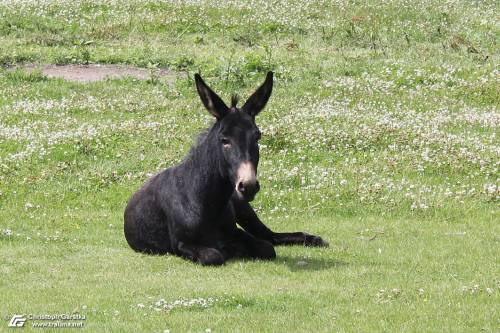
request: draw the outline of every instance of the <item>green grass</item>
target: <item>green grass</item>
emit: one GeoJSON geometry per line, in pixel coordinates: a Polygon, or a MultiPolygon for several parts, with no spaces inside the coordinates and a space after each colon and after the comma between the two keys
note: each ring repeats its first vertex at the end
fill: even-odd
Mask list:
{"type": "Polygon", "coordinates": [[[262,332],[444,332],[496,332],[500,326],[499,207],[499,85],[498,6],[493,2],[378,2],[282,1],[270,6],[261,0],[251,5],[244,1],[176,3],[152,1],[98,1],[13,1],[0,4],[0,158],[0,295],[0,331],[5,331],[12,314],[80,313],[86,316],[84,330],[91,332],[185,332],[262,332]],[[277,231],[306,231],[323,236],[332,245],[326,249],[279,247],[274,262],[236,260],[218,268],[201,267],[173,256],[138,255],[127,246],[122,229],[123,210],[129,197],[153,173],[181,161],[199,132],[213,122],[197,97],[192,74],[200,71],[208,83],[226,99],[235,91],[245,98],[262,82],[268,69],[276,73],[275,87],[269,104],[257,120],[263,133],[259,173],[262,189],[253,204],[264,222],[277,231]],[[27,62],[45,64],[122,63],[146,68],[163,67],[181,73],[173,83],[154,77],[146,81],[123,79],[83,84],[48,78],[39,71],[7,70],[8,66],[27,62]]]}

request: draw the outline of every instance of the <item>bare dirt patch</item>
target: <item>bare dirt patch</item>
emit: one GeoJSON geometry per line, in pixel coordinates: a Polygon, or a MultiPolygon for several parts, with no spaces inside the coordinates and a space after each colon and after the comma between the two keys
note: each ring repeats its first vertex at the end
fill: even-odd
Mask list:
{"type": "Polygon", "coordinates": [[[108,79],[120,79],[130,77],[141,80],[145,80],[155,78],[165,80],[170,83],[177,77],[183,75],[174,71],[163,69],[147,69],[123,65],[101,64],[77,65],[44,65],[27,64],[25,65],[16,67],[30,72],[37,69],[41,70],[43,74],[50,78],[61,78],[69,81],[82,82],[93,82],[108,79]]]}

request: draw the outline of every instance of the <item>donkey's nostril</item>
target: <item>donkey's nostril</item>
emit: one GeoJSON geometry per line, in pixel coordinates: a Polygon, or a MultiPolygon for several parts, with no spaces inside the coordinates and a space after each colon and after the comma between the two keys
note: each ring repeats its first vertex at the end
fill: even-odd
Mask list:
{"type": "Polygon", "coordinates": [[[258,191],[259,191],[260,187],[258,181],[252,182],[247,182],[241,181],[237,183],[236,189],[240,196],[248,201],[252,201],[258,191]]]}

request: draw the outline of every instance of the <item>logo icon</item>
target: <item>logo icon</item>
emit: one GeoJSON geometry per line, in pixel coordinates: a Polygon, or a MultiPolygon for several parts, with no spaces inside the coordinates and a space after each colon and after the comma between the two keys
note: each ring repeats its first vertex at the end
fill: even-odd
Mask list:
{"type": "Polygon", "coordinates": [[[27,319],[22,315],[14,315],[11,319],[8,325],[10,327],[23,327],[27,319]]]}

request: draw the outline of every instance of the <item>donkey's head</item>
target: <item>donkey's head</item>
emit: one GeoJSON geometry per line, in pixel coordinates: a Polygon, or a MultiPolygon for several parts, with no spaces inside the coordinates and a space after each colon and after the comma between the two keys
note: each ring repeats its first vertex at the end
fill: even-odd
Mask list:
{"type": "Polygon", "coordinates": [[[265,106],[272,92],[273,80],[273,72],[268,72],[265,82],[257,89],[241,108],[237,108],[237,98],[233,97],[231,103],[231,107],[227,107],[220,97],[208,87],[199,75],[195,75],[196,86],[200,97],[205,107],[217,120],[216,124],[218,149],[222,154],[226,167],[225,174],[233,184],[236,192],[241,199],[251,201],[260,188],[257,178],[257,170],[259,159],[259,152],[258,141],[261,135],[254,118],[265,106]]]}

